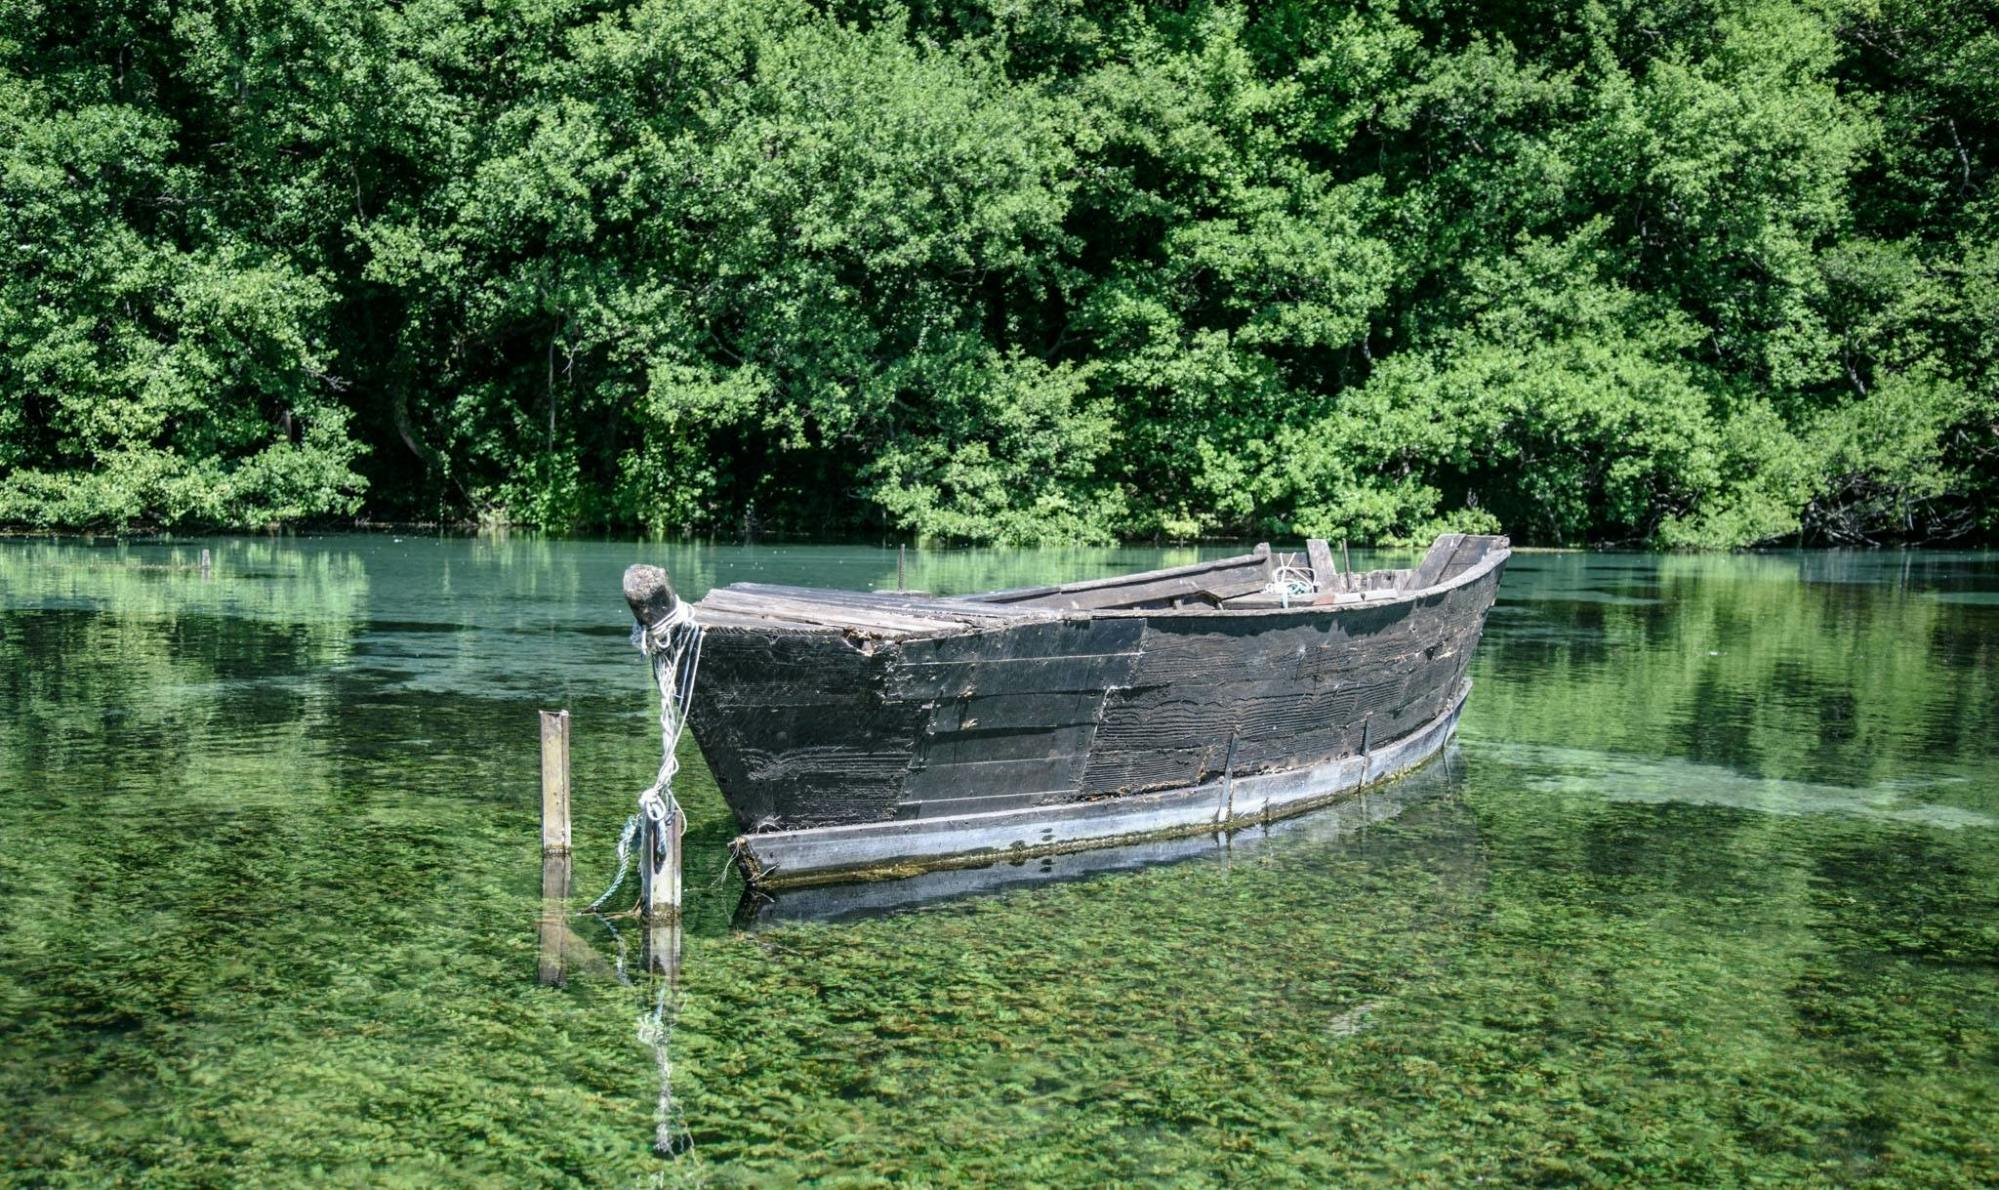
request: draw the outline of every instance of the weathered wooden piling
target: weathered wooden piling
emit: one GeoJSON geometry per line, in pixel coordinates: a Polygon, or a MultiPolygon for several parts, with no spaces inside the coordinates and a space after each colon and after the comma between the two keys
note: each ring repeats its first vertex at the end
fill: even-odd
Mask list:
{"type": "Polygon", "coordinates": [[[199,562],[199,572],[204,579],[212,575],[212,555],[210,549],[205,548],[200,551],[199,562]]]}
{"type": "Polygon", "coordinates": [[[567,921],[567,902],[571,892],[570,769],[570,715],[568,711],[540,711],[542,802],[541,840],[543,861],[541,914],[538,925],[538,980],[545,986],[561,985],[566,979],[566,943],[571,934],[567,921]]]}
{"type": "Polygon", "coordinates": [[[653,921],[679,921],[682,904],[682,849],[683,817],[677,807],[665,823],[656,823],[649,817],[642,818],[641,835],[641,899],[646,919],[653,921]]]}
{"type": "Polygon", "coordinates": [[[570,714],[568,710],[553,712],[543,710],[540,714],[542,803],[542,851],[544,856],[567,855],[571,848],[570,803],[570,714]]]}
{"type": "Polygon", "coordinates": [[[662,829],[666,837],[664,850],[647,849],[641,868],[645,927],[644,963],[650,974],[666,978],[670,986],[677,986],[681,965],[682,937],[682,841],[684,818],[677,805],[670,820],[662,829]]]}
{"type": "Polygon", "coordinates": [[[682,965],[683,928],[680,920],[677,916],[669,920],[661,918],[648,921],[644,940],[643,955],[645,967],[650,974],[664,978],[670,987],[677,987],[682,965]]]}

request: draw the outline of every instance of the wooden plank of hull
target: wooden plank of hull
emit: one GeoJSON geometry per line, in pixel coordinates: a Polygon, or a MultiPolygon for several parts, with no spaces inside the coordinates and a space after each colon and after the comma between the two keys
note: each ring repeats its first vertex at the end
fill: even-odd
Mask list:
{"type": "Polygon", "coordinates": [[[1441,584],[1450,582],[1479,564],[1496,548],[1495,540],[1489,537],[1467,538],[1440,572],[1436,582],[1441,584]]]}
{"type": "Polygon", "coordinates": [[[889,610],[920,617],[976,623],[1004,623],[1060,619],[1062,612],[1028,606],[981,603],[977,601],[902,593],[864,592],[744,582],[720,590],[769,596],[796,601],[807,601],[814,605],[871,610],[889,610]]]}
{"type": "Polygon", "coordinates": [[[1413,591],[1428,588],[1442,581],[1444,571],[1466,541],[1466,534],[1442,534],[1432,544],[1422,561],[1403,578],[1402,585],[1404,589],[1413,591]]]}
{"type": "Polygon", "coordinates": [[[1107,617],[1077,612],[1049,622],[1025,623],[990,632],[935,636],[903,642],[899,647],[904,664],[914,666],[963,664],[987,661],[1044,659],[1134,653],[1141,647],[1146,623],[1143,617],[1107,617]]]}
{"type": "Polygon", "coordinates": [[[893,815],[922,722],[921,707],[880,698],[886,658],[858,651],[833,632],[773,634],[769,632],[712,630],[704,643],[701,666],[702,694],[693,700],[688,721],[733,812],[745,828],[772,821],[795,824],[865,820],[893,815]]]}
{"type": "Polygon", "coordinates": [[[1219,603],[1227,599],[1260,592],[1270,584],[1270,576],[1264,566],[1234,571],[1217,572],[1211,575],[1168,578],[1138,586],[1124,586],[1102,590],[1074,592],[1065,590],[1036,597],[1037,605],[1081,610],[1155,604],[1162,606],[1187,601],[1219,603]]]}
{"type": "Polygon", "coordinates": [[[1128,797],[941,818],[862,823],[743,835],[732,846],[753,883],[773,888],[875,877],[892,877],[940,867],[980,865],[1153,838],[1196,834],[1300,812],[1411,769],[1438,752],[1453,731],[1469,685],[1460,687],[1444,712],[1422,728],[1375,751],[1310,768],[1214,779],[1189,787],[1128,797]]]}
{"type": "Polygon", "coordinates": [[[932,735],[961,732],[1054,729],[1096,723],[1104,697],[1101,689],[1052,693],[1034,692],[1022,694],[981,694],[966,698],[938,701],[932,709],[926,730],[932,735]]]}
{"type": "Polygon", "coordinates": [[[890,678],[886,695],[902,699],[962,699],[978,694],[1050,694],[1104,689],[1130,682],[1140,654],[1131,652],[1070,656],[1010,658],[998,657],[937,664],[911,664],[903,659],[890,678]]]}
{"type": "Polygon", "coordinates": [[[1140,663],[1129,686],[1109,692],[1081,792],[1088,795],[1124,794],[1197,782],[1218,768],[1231,745],[1236,773],[1321,762],[1358,751],[1371,719],[1374,740],[1392,739],[1435,716],[1459,682],[1482,625],[1490,588],[1475,586],[1400,604],[1265,624],[1226,614],[1161,618],[1150,622],[1140,663]]]}
{"type": "Polygon", "coordinates": [[[1021,887],[1072,880],[1213,856],[1228,850],[1228,835],[1223,832],[1203,832],[1192,835],[1142,841],[1122,846],[999,860],[989,864],[936,868],[900,879],[798,885],[779,890],[760,884],[738,912],[738,924],[764,925],[795,921],[827,921],[885,913],[1021,887]]]}

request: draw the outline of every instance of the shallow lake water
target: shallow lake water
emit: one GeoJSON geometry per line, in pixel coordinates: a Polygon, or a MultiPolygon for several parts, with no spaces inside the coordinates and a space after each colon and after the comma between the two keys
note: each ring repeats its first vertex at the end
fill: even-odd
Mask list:
{"type": "MultiPolygon", "coordinates": [[[[887,896],[745,907],[725,854],[734,827],[690,739],[683,747],[689,911],[676,990],[641,975],[632,925],[578,916],[563,985],[538,983],[537,707],[574,711],[576,887],[592,894],[612,875],[616,834],[658,760],[649,677],[628,639],[617,577],[630,561],[662,561],[690,593],[740,578],[859,588],[895,583],[895,552],[861,547],[739,547],[336,536],[133,544],[0,542],[0,1182],[29,1185],[671,1185],[1250,1182],[1967,1184],[1999,1176],[1999,554],[1519,555],[1509,565],[1455,748],[1369,804],[1186,849],[1186,859],[1052,882],[1031,866],[991,873],[1003,891],[898,909],[887,896]]],[[[946,593],[1193,560],[1193,550],[911,551],[910,585],[946,593]]]]}

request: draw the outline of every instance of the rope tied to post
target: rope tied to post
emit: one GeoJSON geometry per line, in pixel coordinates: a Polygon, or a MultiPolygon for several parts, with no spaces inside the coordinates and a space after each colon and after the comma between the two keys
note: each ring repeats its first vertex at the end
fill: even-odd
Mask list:
{"type": "MultiPolygon", "coordinates": [[[[636,810],[628,819],[617,843],[618,870],[614,881],[585,911],[595,912],[615,895],[629,873],[643,819],[655,828],[650,834],[658,849],[668,846],[669,828],[681,811],[670,786],[678,771],[677,748],[686,725],[686,713],[694,692],[704,634],[690,604],[675,596],[666,614],[649,624],[634,624],[631,641],[648,659],[659,692],[662,757],[654,782],[638,796],[636,810]]],[[[665,854],[663,850],[651,858],[655,862],[665,854]]]]}

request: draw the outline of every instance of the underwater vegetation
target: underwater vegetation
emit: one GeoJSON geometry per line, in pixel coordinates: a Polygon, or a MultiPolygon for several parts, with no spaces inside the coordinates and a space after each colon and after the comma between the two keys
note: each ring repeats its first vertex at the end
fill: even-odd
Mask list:
{"type": "MultiPolygon", "coordinates": [[[[1990,555],[1518,556],[1490,623],[1457,750],[1413,777],[1400,813],[1353,831],[1306,819],[1195,859],[875,916],[742,926],[724,848],[735,829],[689,741],[679,792],[690,813],[687,938],[669,1045],[672,1099],[692,1151],[670,1161],[654,1154],[657,1056],[638,1032],[651,989],[616,979],[621,939],[592,918],[575,924],[595,953],[559,988],[536,984],[536,706],[569,705],[576,717],[578,888],[591,896],[611,875],[610,841],[658,761],[644,667],[623,637],[616,575],[648,548],[624,544],[328,538],[322,541],[0,546],[0,1183],[24,1185],[712,1185],[936,1183],[1723,1184],[1963,1185],[1999,1179],[1999,622],[1999,559],[1990,555]],[[202,544],[218,554],[212,580],[182,568],[202,544]]],[[[893,582],[892,551],[680,547],[674,573],[729,580],[893,582]]],[[[914,553],[910,583],[939,591],[1075,575],[1078,555],[914,553]]]]}

